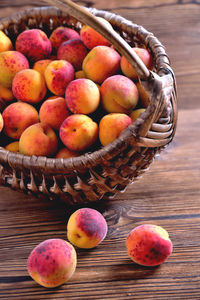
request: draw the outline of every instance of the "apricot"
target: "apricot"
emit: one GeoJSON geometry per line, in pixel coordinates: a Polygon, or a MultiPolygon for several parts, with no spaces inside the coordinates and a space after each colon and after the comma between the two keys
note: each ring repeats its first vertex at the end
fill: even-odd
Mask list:
{"type": "Polygon", "coordinates": [[[46,68],[49,64],[49,63],[53,61],[52,59],[43,59],[45,60],[40,60],[34,63],[33,68],[35,70],[39,72],[40,74],[44,76],[44,71],[45,73],[46,68]]]}
{"type": "Polygon", "coordinates": [[[72,151],[68,149],[65,147],[63,148],[61,148],[57,153],[55,157],[58,158],[65,158],[63,159],[67,158],[80,156],[79,155],[79,153],[74,151],[72,151]]]}
{"type": "Polygon", "coordinates": [[[140,109],[133,110],[130,114],[129,116],[130,116],[133,122],[137,120],[136,119],[140,116],[140,114],[144,112],[146,110],[144,108],[140,108],[140,109]]]}
{"type": "Polygon", "coordinates": [[[82,208],[75,211],[70,217],[67,224],[67,237],[70,242],[75,246],[86,249],[93,248],[100,244],[106,236],[107,232],[107,223],[105,219],[101,213],[94,209],[88,208],[82,208]]]}
{"type": "Polygon", "coordinates": [[[80,71],[76,71],[75,74],[75,79],[86,78],[85,74],[83,70],[78,70],[80,71]]]}
{"type": "Polygon", "coordinates": [[[19,140],[19,152],[25,155],[27,155],[32,156],[30,155],[43,156],[52,157],[56,154],[58,146],[58,140],[56,135],[52,128],[46,125],[40,123],[36,123],[28,127],[22,134],[19,140]]]}
{"type": "Polygon", "coordinates": [[[100,84],[107,78],[118,73],[118,72],[120,68],[120,63],[121,57],[118,53],[117,51],[112,48],[105,46],[97,46],[90,51],[85,58],[83,62],[82,68],[87,78],[90,79],[95,82],[100,84]]]}
{"type": "MultiPolygon", "coordinates": [[[[103,36],[95,30],[89,26],[87,25],[83,25],[81,29],[80,34],[81,38],[88,49],[91,49],[97,46],[103,45],[106,46],[110,46],[110,42],[103,36]]],[[[112,28],[111,24],[106,20],[100,17],[97,17],[97,19],[103,23],[108,27],[112,28]]]]}
{"type": "Polygon", "coordinates": [[[126,77],[122,75],[113,75],[105,80],[102,84],[100,88],[102,104],[104,108],[107,112],[114,113],[128,113],[135,108],[138,102],[139,97],[137,88],[133,81],[126,77]]]}
{"type": "MultiPolygon", "coordinates": [[[[124,75],[132,79],[132,80],[136,80],[138,79],[138,75],[136,70],[124,56],[121,57],[121,61],[120,63],[121,69],[124,75]]],[[[135,47],[134,46],[133,50],[139,57],[148,69],[151,70],[153,67],[153,60],[151,55],[147,49],[135,47]]]]}
{"type": "Polygon", "coordinates": [[[19,152],[19,141],[16,141],[12,142],[6,145],[5,148],[7,150],[13,152],[19,152]]]}
{"type": "Polygon", "coordinates": [[[79,114],[89,114],[95,111],[99,105],[100,101],[100,93],[98,88],[96,84],[92,81],[88,79],[83,78],[74,80],[71,83],[70,82],[66,89],[65,96],[67,106],[71,112],[79,114]]]}
{"type": "Polygon", "coordinates": [[[14,98],[14,96],[11,89],[9,88],[7,88],[0,84],[0,99],[6,101],[4,102],[9,102],[13,100],[14,98]]]}
{"type": "Polygon", "coordinates": [[[31,105],[27,103],[23,102],[14,102],[6,107],[2,114],[4,122],[4,131],[7,136],[12,138],[15,139],[19,139],[23,131],[28,127],[33,124],[37,123],[39,120],[39,118],[37,110],[31,105]]]}
{"type": "Polygon", "coordinates": [[[48,58],[50,56],[52,49],[51,43],[47,36],[42,30],[33,28],[35,29],[29,29],[22,32],[17,36],[15,47],[16,45],[16,50],[24,54],[30,61],[34,62],[39,60],[48,58]]]}
{"type": "Polygon", "coordinates": [[[132,122],[131,118],[127,115],[123,113],[111,113],[106,115],[100,120],[99,127],[99,138],[102,145],[105,146],[110,143],[112,143],[115,139],[119,137],[122,131],[126,129],[132,122]]]}
{"type": "Polygon", "coordinates": [[[62,43],[69,40],[74,39],[80,39],[80,36],[78,32],[77,32],[73,29],[61,26],[54,29],[49,38],[51,42],[53,50],[56,52],[62,43]]]}
{"type": "Polygon", "coordinates": [[[34,104],[41,102],[45,96],[47,91],[45,81],[43,77],[38,71],[31,69],[26,69],[21,71],[16,74],[13,80],[12,87],[12,91],[14,95],[18,100],[29,103],[34,104]]]}
{"type": "Polygon", "coordinates": [[[96,142],[98,135],[98,127],[97,123],[92,120],[91,118],[83,114],[75,114],[66,118],[64,122],[62,124],[59,132],[60,138],[63,143],[66,147],[72,151],[83,151],[87,149],[96,142]]]}
{"type": "Polygon", "coordinates": [[[29,63],[27,59],[24,55],[17,51],[6,51],[0,53],[0,84],[7,88],[11,88],[12,86],[12,82],[15,75],[20,71],[24,69],[28,69],[29,67],[29,63]]]}
{"type": "Polygon", "coordinates": [[[126,245],[129,255],[132,260],[138,264],[146,266],[155,266],[159,265],[165,261],[169,256],[172,252],[173,247],[167,231],[163,228],[159,226],[150,224],[143,224],[133,229],[129,234],[126,240],[126,245]]]}
{"type": "Polygon", "coordinates": [[[1,113],[0,114],[0,133],[2,130],[4,125],[4,121],[1,113]]]}
{"type": "Polygon", "coordinates": [[[9,50],[13,50],[13,46],[11,41],[9,37],[1,30],[0,31],[0,52],[9,51],[9,50]]]}
{"type": "Polygon", "coordinates": [[[73,66],[68,62],[64,60],[53,60],[47,67],[44,74],[45,76],[46,83],[49,90],[54,94],[58,96],[63,96],[65,93],[66,88],[70,81],[71,82],[74,78],[75,72],[73,66]]]}
{"type": "Polygon", "coordinates": [[[28,272],[34,281],[43,286],[49,288],[53,288],[61,285],[68,281],[71,278],[75,271],[77,262],[77,257],[76,252],[73,246],[69,243],[62,239],[49,239],[42,242],[35,247],[31,252],[28,258],[27,262],[27,266],[28,272]]]}
{"type": "Polygon", "coordinates": [[[88,51],[81,39],[72,39],[63,43],[62,43],[58,50],[57,55],[58,59],[61,60],[65,60],[71,63],[75,69],[77,72],[77,70],[81,70],[83,61],[86,56],[88,53],[88,51]]]}
{"type": "Polygon", "coordinates": [[[57,96],[53,99],[48,99],[43,102],[40,108],[39,112],[39,116],[41,123],[49,126],[53,129],[55,130],[59,130],[60,127],[63,122],[70,114],[70,113],[67,107],[65,99],[63,97],[59,97],[57,96]]]}

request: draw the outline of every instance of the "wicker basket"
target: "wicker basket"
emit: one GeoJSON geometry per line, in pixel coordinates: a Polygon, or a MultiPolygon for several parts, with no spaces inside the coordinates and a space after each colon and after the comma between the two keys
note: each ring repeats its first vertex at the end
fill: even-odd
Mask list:
{"type": "MultiPolygon", "coordinates": [[[[177,117],[176,86],[174,74],[170,66],[169,60],[164,48],[155,36],[143,28],[115,14],[95,9],[86,9],[94,15],[102,17],[109,21],[115,30],[131,47],[145,45],[153,55],[155,66],[153,72],[145,76],[145,71],[138,61],[128,56],[127,51],[124,52],[124,46],[116,45],[116,38],[112,40],[102,27],[99,32],[105,33],[119,50],[128,57],[132,64],[136,66],[143,84],[151,95],[150,103],[145,112],[112,143],[91,153],[87,153],[76,158],[56,159],[44,157],[26,156],[10,152],[0,146],[0,181],[3,185],[32,194],[38,197],[46,197],[50,199],[61,199],[70,204],[79,203],[85,203],[113,197],[116,193],[124,191],[127,186],[138,178],[149,167],[155,156],[172,140],[175,133],[177,117]]],[[[68,26],[79,31],[82,25],[80,14],[75,19],[76,12],[69,10],[65,5],[61,11],[58,7],[44,7],[29,9],[1,20],[0,27],[14,42],[18,33],[29,28],[39,28],[45,31],[48,35],[57,27],[61,25],[68,26]]],[[[4,103],[0,101],[0,110],[4,108],[4,103]]],[[[98,29],[98,25],[93,28],[98,29]]]]}

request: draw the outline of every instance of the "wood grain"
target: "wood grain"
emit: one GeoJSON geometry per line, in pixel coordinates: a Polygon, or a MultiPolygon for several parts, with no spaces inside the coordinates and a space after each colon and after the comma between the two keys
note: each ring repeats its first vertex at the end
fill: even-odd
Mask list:
{"type": "MultiPolygon", "coordinates": [[[[145,27],[156,35],[166,47],[172,62],[173,68],[177,77],[179,100],[179,115],[177,132],[174,141],[154,162],[147,173],[132,185],[128,187],[125,193],[117,195],[114,200],[90,205],[103,213],[109,225],[108,235],[101,245],[91,250],[77,250],[78,256],[78,264],[76,272],[68,283],[58,288],[49,290],[39,286],[29,277],[26,268],[27,257],[32,249],[40,242],[48,238],[61,238],[66,239],[66,225],[68,217],[77,207],[67,207],[63,202],[41,201],[31,196],[0,186],[0,230],[1,234],[0,243],[0,299],[6,300],[13,299],[26,300],[39,299],[81,299],[103,300],[114,299],[159,299],[200,299],[200,277],[199,273],[200,265],[200,190],[199,186],[200,170],[200,157],[199,153],[200,145],[199,133],[200,121],[200,106],[199,101],[200,87],[199,83],[200,73],[200,62],[199,58],[200,46],[200,6],[198,1],[149,0],[148,2],[143,0],[114,0],[102,1],[77,1],[80,3],[115,12],[145,27]],[[163,226],[169,233],[174,245],[173,253],[166,262],[159,267],[149,268],[139,266],[129,260],[125,246],[125,240],[127,235],[132,228],[142,223],[151,223],[163,226]]],[[[27,7],[43,5],[44,1],[35,0],[31,1],[25,0],[0,0],[0,18],[27,7]]]]}

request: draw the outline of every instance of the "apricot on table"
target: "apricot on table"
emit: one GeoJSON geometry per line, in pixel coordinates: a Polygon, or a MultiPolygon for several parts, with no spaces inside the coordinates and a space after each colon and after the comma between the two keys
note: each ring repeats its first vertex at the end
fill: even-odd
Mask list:
{"type": "Polygon", "coordinates": [[[27,266],[28,272],[34,281],[43,286],[49,288],[53,288],[61,285],[68,281],[71,278],[75,271],[77,262],[77,257],[76,252],[73,246],[65,240],[56,238],[57,239],[48,239],[42,242],[35,247],[31,252],[28,258],[27,262],[27,266]]]}
{"type": "Polygon", "coordinates": [[[161,226],[149,224],[145,224],[138,226],[131,231],[128,236],[126,240],[126,245],[128,253],[131,259],[138,264],[146,266],[155,266],[159,265],[165,261],[169,256],[172,252],[173,246],[167,231],[163,228],[161,226]]]}
{"type": "Polygon", "coordinates": [[[106,236],[107,232],[107,223],[105,219],[101,213],[94,209],[88,208],[82,208],[75,211],[70,217],[67,224],[67,237],[70,242],[75,246],[86,249],[93,248],[100,244],[106,236]]]}

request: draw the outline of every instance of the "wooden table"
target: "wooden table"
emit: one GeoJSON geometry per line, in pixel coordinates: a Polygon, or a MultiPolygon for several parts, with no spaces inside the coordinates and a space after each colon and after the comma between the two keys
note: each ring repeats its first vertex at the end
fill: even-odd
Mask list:
{"type": "MultiPolygon", "coordinates": [[[[128,188],[125,193],[117,195],[115,199],[109,202],[103,202],[95,207],[103,213],[109,225],[108,236],[100,246],[92,250],[78,250],[78,264],[76,272],[68,283],[58,288],[49,290],[38,285],[28,276],[26,265],[27,258],[31,250],[40,242],[48,238],[61,238],[66,239],[66,224],[69,216],[75,208],[68,208],[64,204],[39,200],[2,186],[0,188],[0,210],[1,214],[0,223],[0,299],[41,299],[90,299],[94,300],[119,299],[200,299],[200,162],[200,104],[199,100],[200,90],[200,7],[198,1],[152,0],[147,1],[139,0],[81,1],[82,4],[109,10],[122,15],[136,23],[142,25],[157,36],[165,46],[170,57],[177,79],[179,99],[179,118],[176,136],[171,144],[151,166],[150,170],[141,178],[128,188]],[[129,259],[125,247],[125,239],[130,230],[136,226],[145,223],[151,223],[163,226],[168,231],[174,246],[173,252],[169,259],[159,267],[150,268],[138,266],[129,259]]],[[[43,5],[42,1],[37,0],[0,0],[0,17],[8,15],[25,7],[43,5]]]]}

